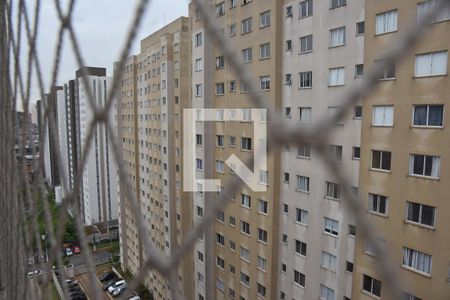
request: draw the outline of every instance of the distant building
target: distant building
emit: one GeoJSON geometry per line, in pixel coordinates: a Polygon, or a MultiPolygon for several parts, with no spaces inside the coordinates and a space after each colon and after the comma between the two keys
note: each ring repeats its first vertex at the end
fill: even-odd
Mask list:
{"type": "MultiPolygon", "coordinates": [[[[118,187],[117,166],[112,151],[112,141],[107,128],[104,124],[98,124],[95,128],[93,138],[87,156],[79,186],[79,210],[86,224],[110,221],[116,219],[118,215],[117,201],[118,187]]],[[[70,81],[64,85],[62,97],[58,99],[56,107],[58,128],[59,150],[61,156],[62,172],[61,176],[66,178],[69,190],[76,188],[75,184],[78,171],[78,165],[87,142],[87,136],[90,124],[94,117],[94,113],[88,99],[87,89],[82,78],[82,69],[76,71],[76,79],[70,81]]],[[[107,94],[111,78],[106,76],[106,68],[86,67],[90,89],[92,90],[94,105],[99,108],[103,108],[106,103],[107,94]]],[[[115,131],[116,126],[114,121],[116,117],[115,102],[110,109],[109,119],[115,131]]]]}

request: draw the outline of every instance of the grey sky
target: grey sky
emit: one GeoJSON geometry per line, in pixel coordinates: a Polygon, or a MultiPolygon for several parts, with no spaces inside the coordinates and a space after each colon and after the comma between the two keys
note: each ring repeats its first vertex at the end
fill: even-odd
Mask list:
{"type": "MultiPolygon", "coordinates": [[[[108,75],[112,75],[112,65],[118,58],[134,15],[135,8],[139,1],[135,0],[80,0],[75,2],[75,9],[73,19],[73,23],[85,62],[88,66],[106,67],[108,75]]],[[[37,46],[46,90],[48,92],[53,64],[59,22],[53,0],[42,0],[40,27],[37,46]]],[[[136,54],[139,50],[139,41],[164,25],[169,23],[182,15],[187,16],[188,12],[188,0],[153,0],[148,7],[136,39],[131,50],[131,54],[136,54]]],[[[78,67],[73,53],[71,44],[66,34],[57,84],[62,84],[73,78],[78,67]]],[[[32,84],[31,102],[34,102],[40,98],[40,93],[35,77],[32,84]]],[[[35,0],[26,0],[30,15],[34,8],[35,0]]],[[[22,55],[21,65],[26,65],[26,55],[22,55]]],[[[64,7],[68,1],[62,0],[64,7]]]]}

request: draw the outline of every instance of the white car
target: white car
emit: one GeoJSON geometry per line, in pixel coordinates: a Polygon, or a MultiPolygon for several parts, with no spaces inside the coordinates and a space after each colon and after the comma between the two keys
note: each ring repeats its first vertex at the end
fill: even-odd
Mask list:
{"type": "Polygon", "coordinates": [[[128,299],[129,300],[140,300],[142,299],[138,296],[134,296],[128,299]]]}
{"type": "Polygon", "coordinates": [[[112,293],[113,296],[115,297],[119,295],[123,290],[127,288],[127,284],[125,282],[124,284],[116,288],[112,293]]]}
{"type": "Polygon", "coordinates": [[[125,280],[120,280],[116,282],[109,287],[108,290],[108,291],[111,295],[113,291],[118,287],[126,283],[125,280]]]}
{"type": "Polygon", "coordinates": [[[40,270],[36,270],[28,272],[27,276],[31,278],[32,277],[36,276],[37,275],[41,275],[42,273],[42,271],[40,270]]]}

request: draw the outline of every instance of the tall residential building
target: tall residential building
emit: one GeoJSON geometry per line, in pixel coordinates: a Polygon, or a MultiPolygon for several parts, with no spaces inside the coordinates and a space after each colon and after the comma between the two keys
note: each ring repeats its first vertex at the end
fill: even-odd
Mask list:
{"type": "MultiPolygon", "coordinates": [[[[185,232],[191,228],[191,200],[182,192],[182,112],[190,103],[190,59],[191,55],[189,19],[182,16],[141,41],[140,53],[127,59],[123,70],[118,70],[116,65],[115,71],[123,73],[118,105],[118,126],[125,166],[140,209],[147,233],[156,248],[169,257],[181,243],[185,232]]],[[[148,254],[138,235],[134,212],[122,186],[120,197],[119,228],[120,235],[121,261],[123,268],[136,274],[145,261],[148,254]]],[[[177,293],[186,299],[190,299],[193,293],[192,280],[192,257],[186,257],[178,267],[178,281],[177,293]]],[[[171,299],[171,293],[167,280],[157,272],[151,270],[143,283],[150,290],[156,299],[171,299]]]]}
{"type": "MultiPolygon", "coordinates": [[[[281,168],[283,173],[281,177],[281,214],[280,240],[274,243],[281,242],[280,263],[280,294],[277,299],[350,299],[352,292],[352,273],[354,261],[354,217],[346,210],[339,182],[330,172],[322,158],[308,142],[298,146],[290,146],[283,149],[281,168]]],[[[364,30],[364,1],[328,1],[299,0],[285,2],[283,14],[283,73],[283,100],[282,117],[293,126],[308,126],[332,116],[341,109],[341,99],[348,91],[362,80],[363,70],[364,30]]],[[[357,191],[359,179],[359,162],[361,119],[361,106],[355,106],[347,116],[337,123],[329,137],[328,153],[350,177],[351,184],[357,191]]]]}
{"type": "MultiPolygon", "coordinates": [[[[112,136],[117,136],[117,132],[110,134],[104,124],[100,123],[95,126],[92,142],[87,153],[86,162],[83,168],[82,179],[79,188],[79,209],[85,224],[91,224],[118,219],[118,186],[117,165],[112,152],[112,136]]],[[[88,131],[90,124],[94,117],[94,111],[89,102],[84,82],[81,77],[82,69],[76,71],[76,79],[70,81],[66,84],[56,104],[59,142],[59,148],[63,173],[67,181],[69,190],[75,188],[75,177],[78,171],[77,167],[83,151],[86,145],[88,131]]],[[[106,76],[106,68],[86,67],[87,77],[93,96],[94,105],[99,109],[105,106],[111,78],[106,76]]],[[[109,121],[115,130],[116,107],[115,100],[109,113],[109,121]]]]}
{"type": "MultiPolygon", "coordinates": [[[[387,249],[401,281],[404,285],[405,299],[448,299],[450,294],[450,242],[449,219],[450,205],[447,188],[450,183],[450,156],[448,144],[449,134],[446,116],[450,113],[448,105],[450,90],[448,74],[448,59],[450,23],[450,11],[447,7],[435,16],[424,38],[414,47],[405,51],[402,63],[387,67],[380,77],[379,87],[365,100],[363,107],[360,180],[360,194],[367,208],[367,217],[372,223],[380,245],[387,249]]],[[[365,62],[369,67],[382,59],[383,50],[397,41],[400,35],[410,28],[413,21],[435,5],[435,1],[381,1],[366,1],[365,62]]],[[[379,260],[373,252],[373,246],[357,233],[352,299],[392,299],[377,268],[379,260]]]]}
{"type": "MultiPolygon", "coordinates": [[[[256,299],[260,297],[268,299],[278,298],[276,281],[279,265],[279,245],[278,240],[279,218],[279,191],[280,155],[278,151],[268,157],[266,169],[253,169],[253,165],[248,167],[259,176],[259,185],[267,188],[267,192],[255,192],[247,185],[236,191],[228,206],[218,214],[216,222],[206,230],[204,237],[199,239],[194,248],[193,257],[194,261],[195,299],[256,299]]],[[[246,161],[253,156],[253,150],[258,141],[254,137],[254,125],[267,119],[250,110],[254,107],[247,96],[248,87],[240,83],[216,42],[216,38],[207,33],[205,24],[192,2],[189,9],[192,27],[192,107],[217,109],[218,118],[222,120],[225,114],[236,120],[223,122],[196,122],[196,178],[221,179],[221,186],[225,186],[234,173],[224,162],[234,153],[241,161],[246,161]],[[232,109],[226,113],[223,109],[232,109]]],[[[225,36],[237,51],[242,61],[254,75],[254,80],[258,82],[259,92],[269,100],[272,107],[280,109],[281,105],[281,70],[283,54],[282,43],[282,1],[206,1],[215,7],[215,21],[222,29],[225,36]]],[[[203,186],[197,182],[197,187],[200,191],[192,194],[193,202],[192,216],[195,223],[209,212],[211,204],[218,196],[212,192],[201,192],[203,186]]]]}

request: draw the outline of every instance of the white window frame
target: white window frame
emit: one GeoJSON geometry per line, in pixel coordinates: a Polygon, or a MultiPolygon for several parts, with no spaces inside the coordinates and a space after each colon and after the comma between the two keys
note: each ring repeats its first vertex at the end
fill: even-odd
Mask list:
{"type": "Polygon", "coordinates": [[[382,105],[373,106],[372,113],[372,126],[383,127],[393,127],[394,123],[394,106],[392,105],[386,105],[380,106],[382,105]],[[376,115],[378,114],[382,114],[380,116],[376,115]]]}
{"type": "Polygon", "coordinates": [[[422,274],[427,274],[425,275],[431,276],[432,270],[432,256],[423,252],[407,247],[403,247],[402,258],[402,267],[413,270],[422,274]]]}
{"type": "Polygon", "coordinates": [[[260,59],[266,59],[270,58],[270,43],[265,43],[260,45],[260,59]]]}
{"type": "Polygon", "coordinates": [[[326,217],[324,217],[324,232],[335,237],[338,237],[339,233],[339,221],[326,217]]]}
{"type": "Polygon", "coordinates": [[[309,35],[300,37],[299,40],[299,52],[300,54],[312,52],[313,50],[313,35],[311,34],[309,35]]]}
{"type": "Polygon", "coordinates": [[[268,11],[262,12],[260,15],[260,28],[262,28],[269,27],[271,24],[271,12],[269,9],[268,11]]]}
{"type": "Polygon", "coordinates": [[[297,175],[297,190],[308,193],[310,192],[310,178],[306,176],[297,175]]]}
{"type": "Polygon", "coordinates": [[[448,51],[447,50],[443,51],[438,51],[426,53],[418,54],[415,55],[415,76],[416,78],[436,76],[443,76],[447,75],[448,71],[448,51]],[[438,59],[442,59],[442,62],[438,62],[438,59]],[[424,68],[424,70],[419,70],[420,68],[424,68]],[[437,65],[437,67],[434,66],[437,65]]]}
{"type": "Polygon", "coordinates": [[[411,223],[430,228],[434,228],[435,227],[436,217],[436,207],[429,205],[424,204],[410,201],[406,201],[406,214],[405,218],[406,222],[411,223]],[[432,224],[428,224],[423,222],[424,208],[427,207],[427,209],[432,209],[432,224]],[[418,215],[418,219],[414,221],[414,207],[412,206],[418,206],[419,210],[418,215]]]}
{"type": "Polygon", "coordinates": [[[415,176],[433,178],[439,178],[440,174],[440,166],[441,158],[440,156],[432,155],[414,154],[410,154],[409,173],[410,176],[415,176]],[[418,158],[419,156],[423,157],[423,161],[422,165],[423,165],[421,174],[415,173],[414,174],[414,169],[415,159],[413,159],[417,156],[418,158]],[[429,174],[427,174],[427,166],[430,162],[432,166],[429,174]],[[430,161],[431,158],[431,163],[430,161]]]}
{"type": "Polygon", "coordinates": [[[331,48],[335,47],[344,46],[346,43],[346,27],[344,26],[340,26],[342,27],[335,28],[330,30],[329,33],[329,47],[331,48]]]}
{"type": "Polygon", "coordinates": [[[370,193],[368,195],[368,208],[369,212],[375,214],[379,215],[386,216],[388,215],[389,205],[389,198],[386,196],[378,194],[370,193]],[[384,207],[384,211],[383,212],[382,207],[384,207]]]}
{"type": "Polygon", "coordinates": [[[388,33],[395,32],[397,31],[398,23],[398,11],[399,10],[396,9],[384,12],[383,12],[376,15],[375,26],[375,35],[387,34],[388,33]]]}
{"type": "Polygon", "coordinates": [[[336,68],[330,68],[329,71],[328,86],[332,87],[335,86],[341,86],[345,85],[345,67],[338,67],[336,68]]]}
{"type": "Polygon", "coordinates": [[[444,105],[440,104],[416,104],[418,105],[413,105],[412,125],[414,127],[420,127],[441,128],[443,127],[444,111],[444,105]],[[440,107],[441,109],[441,114],[440,118],[441,120],[441,124],[439,125],[429,125],[430,119],[430,107],[440,107]],[[415,118],[416,108],[418,108],[419,107],[426,107],[426,117],[425,124],[415,124],[415,118]]]}

